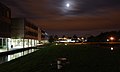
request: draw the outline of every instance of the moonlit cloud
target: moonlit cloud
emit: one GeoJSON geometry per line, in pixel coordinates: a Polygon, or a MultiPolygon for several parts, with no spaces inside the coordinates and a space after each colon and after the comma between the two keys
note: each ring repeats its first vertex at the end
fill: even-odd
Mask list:
{"type": "Polygon", "coordinates": [[[97,33],[101,31],[118,30],[120,29],[120,0],[0,0],[0,2],[4,3],[5,4],[9,7],[11,8],[12,13],[12,17],[23,17],[27,18],[32,22],[40,26],[50,33],[53,33],[70,32],[71,34],[76,33],[81,33],[86,32],[92,33],[94,32],[97,33]],[[92,32],[90,32],[91,30],[92,32]]]}

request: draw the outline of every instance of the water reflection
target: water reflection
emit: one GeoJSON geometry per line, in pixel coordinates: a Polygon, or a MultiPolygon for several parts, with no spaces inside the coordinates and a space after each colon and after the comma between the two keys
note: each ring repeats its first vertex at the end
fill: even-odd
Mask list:
{"type": "Polygon", "coordinates": [[[20,52],[8,55],[0,56],[0,64],[7,62],[20,57],[31,53],[37,51],[39,49],[30,49],[20,52]]]}
{"type": "Polygon", "coordinates": [[[112,50],[115,48],[111,47],[111,51],[112,50]]]}
{"type": "Polygon", "coordinates": [[[113,51],[119,51],[120,50],[120,46],[112,46],[109,48],[113,51]]]}
{"type": "Polygon", "coordinates": [[[57,58],[54,62],[53,61],[50,65],[52,69],[52,70],[56,69],[59,70],[63,70],[66,66],[67,68],[67,64],[68,66],[70,62],[69,62],[68,58],[63,57],[59,57],[61,58],[57,58]]]}
{"type": "Polygon", "coordinates": [[[106,52],[110,53],[110,55],[118,55],[120,52],[120,45],[100,45],[102,46],[97,46],[101,48],[106,52]]]}
{"type": "Polygon", "coordinates": [[[8,57],[6,56],[0,56],[0,64],[1,64],[8,61],[8,57]]]}

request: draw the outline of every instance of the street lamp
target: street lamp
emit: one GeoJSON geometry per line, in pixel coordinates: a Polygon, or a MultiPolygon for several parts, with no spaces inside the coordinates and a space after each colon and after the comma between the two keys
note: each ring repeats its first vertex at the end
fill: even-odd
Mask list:
{"type": "Polygon", "coordinates": [[[115,38],[114,37],[110,37],[110,39],[112,42],[115,38]]]}

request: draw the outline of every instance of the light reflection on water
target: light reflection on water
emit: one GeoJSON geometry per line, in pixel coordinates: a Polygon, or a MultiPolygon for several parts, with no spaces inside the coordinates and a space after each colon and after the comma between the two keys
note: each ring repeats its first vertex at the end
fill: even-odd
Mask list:
{"type": "Polygon", "coordinates": [[[39,49],[31,49],[27,50],[20,52],[8,55],[4,56],[0,56],[0,64],[7,62],[20,57],[23,56],[24,56],[33,52],[37,51],[39,49]]]}
{"type": "Polygon", "coordinates": [[[106,51],[107,52],[111,55],[118,55],[120,52],[120,45],[100,45],[102,46],[97,46],[99,47],[106,51]]]}
{"type": "Polygon", "coordinates": [[[114,49],[112,50],[116,49],[114,50],[120,50],[120,45],[102,45],[104,46],[100,46],[98,47],[109,49],[114,49]]]}
{"type": "Polygon", "coordinates": [[[114,50],[114,48],[112,47],[109,49],[114,50]]]}
{"type": "Polygon", "coordinates": [[[116,51],[120,50],[120,47],[118,46],[112,46],[108,48],[112,49],[110,50],[113,51],[115,50],[116,51]]]}

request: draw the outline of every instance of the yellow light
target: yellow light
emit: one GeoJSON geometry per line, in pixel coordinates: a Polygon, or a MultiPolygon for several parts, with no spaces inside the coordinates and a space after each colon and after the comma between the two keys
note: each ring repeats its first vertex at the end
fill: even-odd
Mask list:
{"type": "Polygon", "coordinates": [[[62,38],[57,38],[60,39],[64,39],[62,38]]]}
{"type": "Polygon", "coordinates": [[[58,45],[57,42],[56,45],[58,45]]]}
{"type": "Polygon", "coordinates": [[[82,37],[81,39],[83,40],[85,38],[82,37]]]}
{"type": "Polygon", "coordinates": [[[66,43],[65,45],[67,45],[66,43]]]}
{"type": "Polygon", "coordinates": [[[68,39],[64,37],[64,41],[66,39],[68,39]]]}

